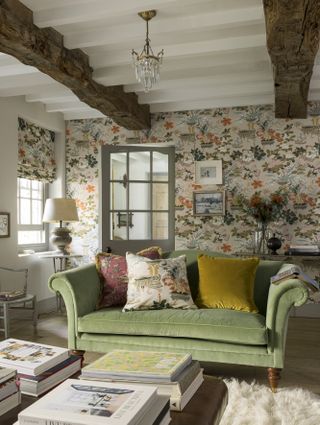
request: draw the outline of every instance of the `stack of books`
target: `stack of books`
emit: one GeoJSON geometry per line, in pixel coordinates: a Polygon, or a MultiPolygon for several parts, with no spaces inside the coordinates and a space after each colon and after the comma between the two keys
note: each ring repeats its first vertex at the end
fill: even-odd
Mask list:
{"type": "Polygon", "coordinates": [[[16,369],[20,387],[21,393],[31,395],[36,397],[46,392],[77,372],[81,369],[81,358],[77,356],[70,356],[68,349],[25,341],[11,338],[0,342],[0,365],[16,369]]]}
{"type": "Polygon", "coordinates": [[[271,283],[277,285],[286,280],[291,279],[298,279],[304,282],[311,291],[314,292],[319,291],[319,283],[315,280],[310,277],[302,271],[300,267],[296,265],[292,265],[285,269],[286,270],[281,270],[278,274],[272,277],[271,278],[271,283]]]}
{"type": "Polygon", "coordinates": [[[135,351],[115,350],[103,356],[83,369],[79,379],[87,379],[111,382],[140,383],[144,385],[152,386],[156,385],[158,390],[158,394],[165,395],[170,397],[170,406],[171,410],[182,411],[203,382],[203,372],[198,361],[193,361],[191,354],[181,354],[165,352],[149,352],[135,351]]]}
{"type": "Polygon", "coordinates": [[[16,370],[8,368],[0,367],[0,416],[6,413],[6,412],[19,405],[21,401],[19,386],[17,381],[16,370]]]}
{"type": "Polygon", "coordinates": [[[68,379],[29,407],[19,413],[17,425],[41,425],[45,424],[64,425],[167,425],[171,422],[169,397],[158,396],[156,387],[119,383],[109,383],[93,381],[83,381],[68,379]]]}
{"type": "Polygon", "coordinates": [[[308,256],[308,255],[312,256],[314,255],[315,256],[320,255],[320,249],[318,245],[290,245],[287,254],[292,255],[303,255],[308,256]]]}

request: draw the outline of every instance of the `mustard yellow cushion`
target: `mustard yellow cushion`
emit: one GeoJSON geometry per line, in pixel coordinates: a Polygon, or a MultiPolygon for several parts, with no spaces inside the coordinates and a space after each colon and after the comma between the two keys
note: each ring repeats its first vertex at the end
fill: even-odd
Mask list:
{"type": "Polygon", "coordinates": [[[249,258],[243,259],[212,257],[204,255],[198,255],[199,282],[199,290],[196,305],[201,308],[221,308],[252,312],[258,312],[253,297],[254,283],[256,271],[259,262],[259,258],[249,258]]]}

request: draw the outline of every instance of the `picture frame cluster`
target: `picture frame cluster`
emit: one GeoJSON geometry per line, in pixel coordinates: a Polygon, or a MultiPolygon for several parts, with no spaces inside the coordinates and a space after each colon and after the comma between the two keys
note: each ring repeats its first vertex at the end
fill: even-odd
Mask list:
{"type": "MultiPolygon", "coordinates": [[[[206,189],[208,190],[198,190],[193,192],[193,212],[194,216],[206,216],[225,215],[225,190],[206,189]]],[[[205,161],[196,161],[195,166],[195,184],[200,185],[219,185],[223,183],[222,166],[222,160],[207,160],[205,161]]]]}

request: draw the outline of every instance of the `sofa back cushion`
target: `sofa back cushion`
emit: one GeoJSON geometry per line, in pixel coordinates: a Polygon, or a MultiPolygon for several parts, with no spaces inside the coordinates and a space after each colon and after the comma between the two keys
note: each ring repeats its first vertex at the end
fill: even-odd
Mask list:
{"type": "Polygon", "coordinates": [[[198,259],[199,277],[199,293],[196,301],[196,305],[201,308],[216,308],[227,309],[257,313],[258,311],[253,298],[255,277],[257,268],[260,260],[256,257],[248,258],[220,258],[203,255],[199,255],[198,259]]]}
{"type": "Polygon", "coordinates": [[[176,250],[178,251],[167,252],[163,253],[162,258],[173,258],[177,257],[181,255],[186,255],[187,273],[188,279],[191,292],[193,300],[196,300],[198,293],[199,282],[198,259],[198,255],[202,255],[201,254],[213,257],[227,257],[227,255],[222,253],[197,250],[176,250]]]}
{"type": "MultiPolygon", "coordinates": [[[[255,279],[254,288],[254,301],[258,309],[259,313],[265,316],[266,312],[268,295],[270,283],[270,278],[278,272],[280,268],[284,263],[283,261],[273,261],[261,260],[258,266],[255,279]]],[[[178,251],[167,252],[163,253],[162,258],[173,258],[182,255],[186,255],[187,269],[189,284],[193,300],[196,300],[198,294],[199,280],[199,275],[197,259],[198,255],[202,254],[213,257],[231,257],[229,255],[218,252],[214,252],[197,250],[176,250],[178,251]]]]}
{"type": "MultiPolygon", "coordinates": [[[[121,306],[125,305],[127,298],[128,277],[127,272],[127,265],[126,258],[123,256],[101,252],[96,255],[96,265],[98,273],[99,274],[102,286],[101,296],[97,308],[101,308],[115,306],[121,306]]],[[[137,253],[137,255],[148,258],[152,260],[161,258],[162,251],[160,247],[151,247],[137,253]]]]}

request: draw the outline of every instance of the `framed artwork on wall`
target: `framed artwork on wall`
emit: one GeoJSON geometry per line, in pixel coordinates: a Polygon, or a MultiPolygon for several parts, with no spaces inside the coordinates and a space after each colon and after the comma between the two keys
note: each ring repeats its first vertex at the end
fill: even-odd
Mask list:
{"type": "Polygon", "coordinates": [[[0,212],[0,238],[3,238],[10,237],[10,213],[0,212]]]}
{"type": "Polygon", "coordinates": [[[194,191],[193,194],[193,211],[195,216],[203,216],[224,215],[225,213],[225,191],[194,191]]]}
{"type": "Polygon", "coordinates": [[[222,172],[222,160],[207,160],[205,161],[197,161],[195,164],[195,183],[204,185],[221,184],[223,183],[222,172]]]}

